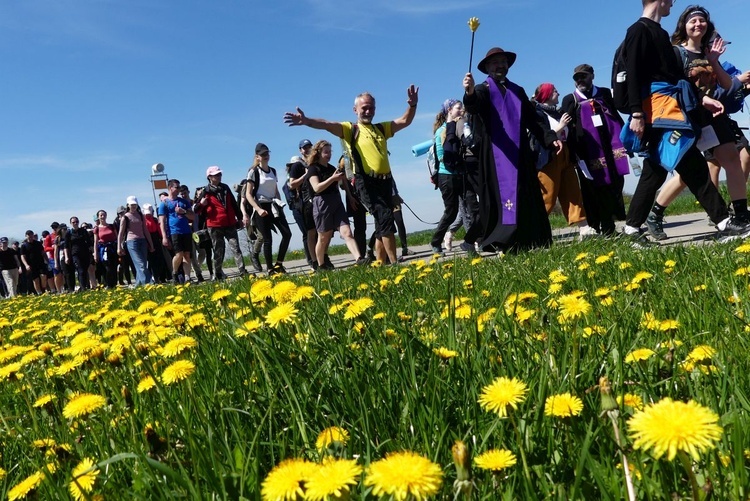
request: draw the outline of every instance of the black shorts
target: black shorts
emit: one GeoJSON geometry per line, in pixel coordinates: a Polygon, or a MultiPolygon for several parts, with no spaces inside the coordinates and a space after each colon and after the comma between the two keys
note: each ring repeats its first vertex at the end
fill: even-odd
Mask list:
{"type": "Polygon", "coordinates": [[[313,205],[312,201],[305,201],[302,208],[302,212],[305,228],[303,228],[307,231],[316,229],[313,213],[313,205]]]}
{"type": "Polygon", "coordinates": [[[173,252],[186,252],[191,253],[193,248],[193,240],[191,234],[172,234],[170,236],[172,247],[173,252]]]}
{"type": "Polygon", "coordinates": [[[375,227],[374,234],[378,239],[384,236],[392,235],[396,232],[393,214],[393,181],[390,177],[383,179],[359,174],[355,176],[355,183],[360,200],[367,210],[373,215],[375,222],[375,227]]]}

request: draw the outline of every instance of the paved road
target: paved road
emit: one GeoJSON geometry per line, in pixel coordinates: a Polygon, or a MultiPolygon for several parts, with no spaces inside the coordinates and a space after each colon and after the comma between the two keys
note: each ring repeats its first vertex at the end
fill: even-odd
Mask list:
{"type": "MultiPolygon", "coordinates": [[[[706,213],[696,213],[665,217],[664,230],[670,237],[658,243],[663,246],[683,244],[694,244],[699,245],[714,242],[716,238],[717,230],[710,225],[706,213]]],[[[556,242],[572,242],[577,235],[577,229],[566,228],[552,231],[556,242]]],[[[286,261],[284,265],[289,273],[304,273],[309,272],[309,267],[304,259],[286,261]]],[[[408,260],[431,258],[432,253],[428,244],[410,247],[416,254],[408,257],[408,260]]],[[[347,253],[346,255],[332,256],[331,260],[338,269],[354,265],[354,259],[347,253]]],[[[237,268],[224,269],[231,278],[239,275],[237,268]]],[[[333,244],[341,243],[339,237],[334,237],[333,244]]],[[[248,264],[247,269],[252,272],[252,265],[248,264]]],[[[623,223],[618,223],[619,232],[623,223]]],[[[446,253],[447,257],[454,253],[446,253]]],[[[457,255],[463,252],[458,250],[457,255]]]]}

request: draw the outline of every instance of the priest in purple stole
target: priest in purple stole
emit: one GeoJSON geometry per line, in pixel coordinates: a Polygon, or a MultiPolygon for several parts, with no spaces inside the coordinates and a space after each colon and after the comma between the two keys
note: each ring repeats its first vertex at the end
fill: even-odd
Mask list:
{"type": "Polygon", "coordinates": [[[536,173],[535,162],[528,135],[532,134],[546,147],[553,147],[559,151],[563,148],[553,131],[545,129],[523,89],[506,78],[508,70],[516,60],[516,54],[493,47],[478,65],[479,71],[488,75],[487,81],[475,85],[473,74],[467,73],[463,81],[465,92],[463,101],[467,112],[479,117],[483,125],[479,157],[480,161],[480,190],[479,194],[480,216],[483,229],[482,246],[486,249],[493,248],[504,251],[543,247],[551,244],[551,230],[536,173]]]}
{"type": "Polygon", "coordinates": [[[625,220],[625,208],[622,194],[624,183],[624,175],[629,174],[629,165],[627,153],[619,138],[624,121],[616,110],[610,89],[596,87],[593,83],[594,77],[593,67],[587,64],[581,64],[574,69],[575,92],[563,98],[561,109],[572,117],[569,144],[587,171],[588,176],[580,176],[581,186],[588,223],[602,235],[613,235],[615,231],[615,220],[625,220]]]}

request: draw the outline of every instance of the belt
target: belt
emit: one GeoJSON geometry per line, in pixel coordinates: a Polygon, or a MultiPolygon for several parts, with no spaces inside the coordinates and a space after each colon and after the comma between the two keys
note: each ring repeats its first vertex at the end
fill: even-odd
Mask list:
{"type": "Polygon", "coordinates": [[[364,176],[367,177],[383,180],[387,180],[392,178],[392,174],[391,173],[383,174],[366,174],[365,172],[364,176]]]}

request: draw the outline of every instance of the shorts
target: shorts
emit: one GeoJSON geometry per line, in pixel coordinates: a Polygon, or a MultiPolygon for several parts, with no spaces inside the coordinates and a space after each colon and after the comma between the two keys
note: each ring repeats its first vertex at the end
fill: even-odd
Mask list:
{"type": "Polygon", "coordinates": [[[313,204],[312,201],[306,201],[303,205],[302,210],[302,214],[305,226],[304,230],[307,231],[312,230],[316,230],[316,226],[314,216],[313,204]]]}
{"type": "MultiPolygon", "coordinates": [[[[750,145],[747,138],[739,127],[736,121],[729,119],[729,126],[731,130],[734,135],[734,140],[736,147],[738,151],[745,149],[750,153],[750,145]]],[[[713,148],[703,153],[707,161],[714,161],[715,158],[712,152],[713,148]]],[[[725,144],[722,142],[720,137],[720,144],[725,144]]],[[[731,141],[725,141],[728,142],[733,142],[731,141]]]]}
{"type": "Polygon", "coordinates": [[[329,194],[314,196],[312,205],[315,224],[315,229],[320,233],[338,230],[343,225],[348,225],[349,221],[346,214],[346,210],[337,191],[329,194]]]}
{"type": "Polygon", "coordinates": [[[46,271],[46,275],[49,279],[56,275],[60,274],[60,271],[55,268],[55,262],[54,258],[48,258],[48,267],[46,271]]]}
{"type": "Polygon", "coordinates": [[[393,186],[393,181],[390,177],[383,179],[359,174],[355,176],[355,183],[360,200],[366,209],[373,215],[375,222],[374,234],[378,240],[383,236],[393,235],[395,232],[395,224],[393,214],[393,198],[392,194],[393,186]]]}
{"type": "Polygon", "coordinates": [[[171,234],[170,237],[172,248],[174,252],[185,252],[192,253],[193,245],[193,240],[191,234],[171,234]]]}
{"type": "Polygon", "coordinates": [[[41,266],[32,266],[28,268],[27,267],[28,272],[26,275],[27,278],[33,280],[39,279],[45,272],[42,268],[41,266]]]}

